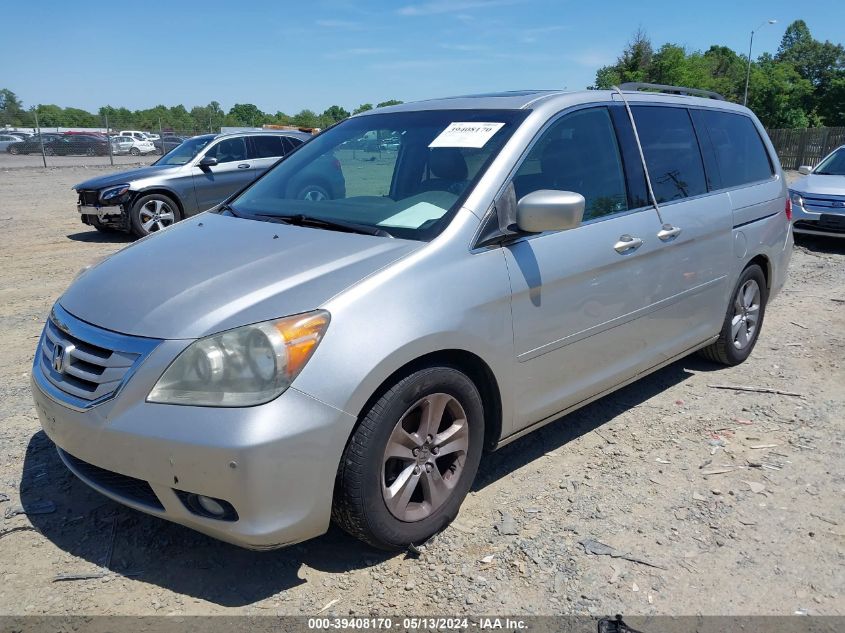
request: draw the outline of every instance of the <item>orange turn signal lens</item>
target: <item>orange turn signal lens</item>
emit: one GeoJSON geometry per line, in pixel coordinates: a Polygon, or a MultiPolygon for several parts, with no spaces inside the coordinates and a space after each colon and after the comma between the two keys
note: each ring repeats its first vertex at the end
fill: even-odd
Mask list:
{"type": "Polygon", "coordinates": [[[274,323],[275,327],[284,338],[287,355],[287,364],[286,371],[288,375],[288,379],[292,381],[310,358],[323,336],[330,322],[330,314],[325,311],[317,311],[312,313],[285,318],[274,323]]]}

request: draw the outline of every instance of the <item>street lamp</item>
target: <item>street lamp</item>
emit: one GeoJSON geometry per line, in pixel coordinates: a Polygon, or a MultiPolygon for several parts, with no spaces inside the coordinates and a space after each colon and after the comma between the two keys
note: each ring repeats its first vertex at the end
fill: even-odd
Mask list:
{"type": "Polygon", "coordinates": [[[743,105],[747,106],[748,89],[751,69],[752,57],[751,59],[754,33],[768,24],[774,24],[778,21],[774,19],[770,19],[760,24],[756,29],[751,31],[751,33],[749,45],[748,62],[747,72],[745,85],[743,105]]]}

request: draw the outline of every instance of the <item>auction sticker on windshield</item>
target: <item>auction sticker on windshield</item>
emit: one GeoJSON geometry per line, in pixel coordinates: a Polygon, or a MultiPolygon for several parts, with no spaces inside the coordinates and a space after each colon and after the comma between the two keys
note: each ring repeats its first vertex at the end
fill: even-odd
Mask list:
{"type": "Polygon", "coordinates": [[[429,144],[429,148],[447,147],[482,148],[498,130],[504,126],[504,122],[453,122],[444,130],[429,144]]]}

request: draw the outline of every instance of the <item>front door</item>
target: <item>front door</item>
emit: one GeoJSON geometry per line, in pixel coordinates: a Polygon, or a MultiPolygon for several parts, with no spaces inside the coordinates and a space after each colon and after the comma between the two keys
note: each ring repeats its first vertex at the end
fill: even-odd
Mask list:
{"type": "Polygon", "coordinates": [[[252,182],[256,175],[248,158],[245,140],[242,136],[223,139],[208,148],[204,155],[217,158],[218,164],[213,166],[205,167],[193,166],[191,170],[197,199],[197,212],[204,211],[218,204],[243,187],[252,182]]]}
{"type": "Polygon", "coordinates": [[[517,199],[536,189],[573,190],[585,196],[586,205],[583,225],[573,230],[545,233],[520,240],[504,248],[512,286],[512,307],[516,362],[514,395],[517,413],[514,432],[549,417],[631,377],[651,362],[652,350],[661,333],[646,317],[663,298],[654,278],[664,244],[654,237],[661,227],[653,207],[628,208],[636,205],[628,192],[617,137],[608,107],[594,107],[565,114],[540,136],[513,179],[517,199]]]}

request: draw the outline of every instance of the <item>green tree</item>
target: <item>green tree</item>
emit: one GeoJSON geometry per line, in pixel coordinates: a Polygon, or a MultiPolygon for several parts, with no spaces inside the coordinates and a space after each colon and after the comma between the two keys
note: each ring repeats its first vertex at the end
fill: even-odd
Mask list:
{"type": "Polygon", "coordinates": [[[292,117],[292,124],[299,127],[319,127],[319,116],[313,111],[308,109],[304,109],[292,117]]]}
{"type": "Polygon", "coordinates": [[[402,104],[403,102],[404,101],[393,99],[391,99],[386,101],[378,103],[376,107],[378,108],[385,107],[402,104]]]}
{"type": "Polygon", "coordinates": [[[226,123],[237,126],[258,126],[262,125],[267,117],[258,107],[253,104],[235,104],[229,111],[226,117],[226,123]]]}
{"type": "Polygon", "coordinates": [[[5,125],[19,125],[23,123],[24,116],[23,105],[14,92],[5,88],[0,90],[0,124],[5,125]]]}
{"type": "Polygon", "coordinates": [[[321,116],[327,126],[338,122],[349,117],[350,113],[345,109],[337,105],[332,105],[323,112],[321,116]]]}
{"type": "Polygon", "coordinates": [[[638,29],[621,54],[614,65],[600,68],[596,76],[596,88],[605,89],[621,83],[648,81],[648,74],[654,54],[652,43],[643,29],[638,29]]]}
{"type": "Polygon", "coordinates": [[[358,106],[358,107],[354,109],[352,114],[358,114],[363,112],[368,111],[373,109],[373,104],[371,103],[365,103],[358,106]]]}

